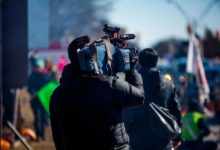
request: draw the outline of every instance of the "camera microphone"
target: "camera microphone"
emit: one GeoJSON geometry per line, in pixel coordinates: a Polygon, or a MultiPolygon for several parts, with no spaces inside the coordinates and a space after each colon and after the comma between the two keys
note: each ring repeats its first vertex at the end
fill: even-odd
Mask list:
{"type": "Polygon", "coordinates": [[[120,35],[119,38],[123,40],[127,40],[134,39],[135,38],[135,34],[123,34],[125,35],[120,35]]]}

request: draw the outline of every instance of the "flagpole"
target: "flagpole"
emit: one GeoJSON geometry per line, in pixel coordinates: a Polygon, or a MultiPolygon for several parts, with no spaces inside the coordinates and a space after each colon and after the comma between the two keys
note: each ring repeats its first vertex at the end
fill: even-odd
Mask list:
{"type": "MultiPolygon", "coordinates": [[[[190,75],[192,79],[194,75],[195,76],[196,82],[196,84],[198,88],[198,90],[196,94],[198,94],[198,99],[202,107],[203,106],[204,106],[209,102],[210,98],[209,99],[209,94],[210,92],[209,87],[205,73],[205,70],[202,61],[201,53],[198,39],[195,36],[192,30],[192,27],[189,25],[187,28],[187,30],[189,34],[189,42],[187,60],[187,67],[186,71],[188,75],[188,78],[190,75]]],[[[191,78],[191,83],[189,83],[190,85],[194,83],[193,82],[191,78]]],[[[204,109],[205,111],[205,107],[204,107],[204,109]]]]}

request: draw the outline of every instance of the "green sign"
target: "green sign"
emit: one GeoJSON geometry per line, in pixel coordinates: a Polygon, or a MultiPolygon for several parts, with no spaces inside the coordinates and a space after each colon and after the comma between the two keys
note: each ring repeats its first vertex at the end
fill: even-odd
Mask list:
{"type": "Polygon", "coordinates": [[[40,89],[37,93],[37,95],[39,99],[45,110],[49,113],[49,110],[50,98],[52,94],[56,87],[58,87],[59,83],[55,81],[52,81],[48,83],[40,89]]]}

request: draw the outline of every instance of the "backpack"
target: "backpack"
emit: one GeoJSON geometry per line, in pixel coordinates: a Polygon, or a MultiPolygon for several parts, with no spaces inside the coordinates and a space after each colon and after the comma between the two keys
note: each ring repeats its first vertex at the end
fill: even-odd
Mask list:
{"type": "Polygon", "coordinates": [[[176,137],[177,137],[178,134],[180,134],[181,128],[179,127],[175,118],[172,114],[170,114],[169,110],[161,106],[160,106],[153,102],[150,102],[148,106],[149,107],[148,111],[149,121],[149,131],[157,137],[161,139],[164,139],[165,141],[169,141],[176,137]]]}
{"type": "MultiPolygon", "coordinates": [[[[175,117],[168,111],[170,110],[166,108],[157,104],[152,101],[148,101],[147,104],[147,116],[149,119],[149,130],[151,134],[152,134],[159,139],[163,139],[165,141],[169,141],[176,137],[180,134],[181,130],[181,129],[178,124],[175,117]]],[[[153,97],[155,100],[156,101],[160,99],[161,97],[162,91],[164,89],[160,89],[160,91],[158,95],[153,97]]],[[[160,79],[163,80],[163,77],[160,79]]],[[[159,81],[162,82],[164,81],[159,81]]]]}

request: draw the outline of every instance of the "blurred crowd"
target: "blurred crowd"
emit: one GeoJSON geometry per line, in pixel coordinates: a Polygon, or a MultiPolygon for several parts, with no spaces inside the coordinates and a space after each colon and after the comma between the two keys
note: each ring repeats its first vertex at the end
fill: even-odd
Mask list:
{"type": "MultiPolygon", "coordinates": [[[[15,96],[15,91],[7,91],[6,94],[7,101],[4,101],[3,106],[3,140],[1,141],[3,145],[9,146],[15,142],[17,138],[13,140],[11,133],[7,129],[7,121],[11,122],[20,133],[24,136],[31,140],[36,141],[40,141],[45,140],[45,128],[50,125],[49,114],[38,94],[39,91],[44,89],[49,83],[58,83],[62,72],[64,67],[68,62],[64,54],[57,56],[58,62],[56,65],[54,61],[50,56],[44,57],[38,55],[40,54],[33,52],[35,53],[30,53],[28,61],[29,65],[29,69],[28,82],[27,88],[24,89],[28,95],[30,104],[34,119],[33,126],[30,126],[27,128],[23,126],[23,122],[25,122],[25,116],[21,116],[21,111],[20,110],[24,108],[19,104],[15,104],[16,99],[15,96]],[[18,109],[17,113],[14,109],[18,109]]],[[[49,103],[49,99],[46,99],[47,103],[49,103]]]]}

